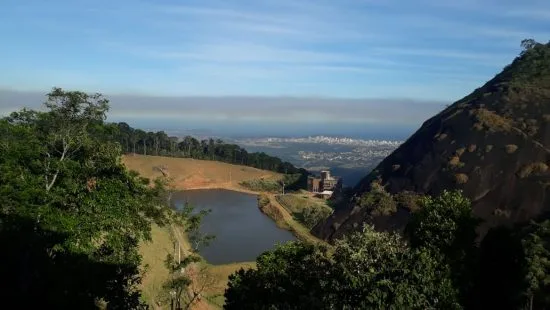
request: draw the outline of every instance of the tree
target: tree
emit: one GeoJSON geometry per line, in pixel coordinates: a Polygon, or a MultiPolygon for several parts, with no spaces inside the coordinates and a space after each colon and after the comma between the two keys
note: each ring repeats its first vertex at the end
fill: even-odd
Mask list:
{"type": "Polygon", "coordinates": [[[372,227],[365,226],[362,232],[354,233],[337,242],[334,254],[334,265],[333,276],[336,280],[332,287],[335,297],[336,306],[346,309],[456,309],[460,308],[457,298],[456,290],[452,285],[448,268],[441,266],[437,259],[433,258],[430,252],[423,249],[411,249],[397,233],[376,232],[372,227]]]}
{"type": "Polygon", "coordinates": [[[441,260],[442,265],[447,264],[451,267],[454,285],[461,288],[461,300],[471,300],[472,289],[478,258],[478,250],[476,242],[476,228],[479,224],[480,220],[472,216],[470,201],[462,195],[461,191],[443,191],[439,196],[435,197],[428,196],[421,198],[420,210],[414,214],[405,231],[410,241],[412,247],[426,249],[441,260]]]}
{"type": "Polygon", "coordinates": [[[539,44],[533,39],[525,39],[521,41],[521,47],[523,48],[523,52],[521,53],[524,53],[529,50],[533,48],[539,44]]]}
{"type": "Polygon", "coordinates": [[[322,246],[296,242],[287,243],[263,254],[257,260],[257,269],[242,270],[230,276],[226,297],[226,309],[423,309],[456,309],[460,307],[456,298],[456,292],[452,285],[448,272],[444,272],[438,261],[432,257],[429,251],[412,249],[396,234],[377,232],[367,225],[362,231],[354,233],[337,242],[332,252],[322,246]]]}
{"type": "Polygon", "coordinates": [[[522,294],[525,298],[528,309],[539,308],[547,308],[550,304],[550,298],[549,294],[550,290],[550,220],[546,220],[541,223],[534,222],[525,229],[521,242],[523,250],[523,255],[524,259],[522,268],[524,289],[522,294]]]}
{"type": "Polygon", "coordinates": [[[228,287],[225,293],[226,302],[224,308],[229,309],[326,309],[325,305],[330,292],[329,281],[331,263],[327,255],[326,248],[300,242],[290,242],[284,245],[277,246],[274,250],[263,253],[256,259],[257,265],[256,269],[241,269],[229,277],[228,287]]]}
{"type": "Polygon", "coordinates": [[[16,304],[21,307],[92,309],[96,301],[103,300],[110,309],[122,309],[137,308],[140,304],[138,285],[140,281],[140,257],[136,248],[141,240],[150,239],[150,222],[163,225],[185,215],[176,215],[166,206],[165,185],[160,179],[152,183],[127,170],[120,161],[121,146],[113,141],[114,126],[103,124],[108,108],[108,101],[98,94],[92,95],[55,88],[48,96],[45,112],[22,110],[0,121],[0,245],[3,250],[3,262],[0,266],[0,291],[5,295],[4,302],[16,304]]]}
{"type": "Polygon", "coordinates": [[[383,186],[376,182],[371,182],[371,190],[360,197],[358,203],[361,208],[368,210],[368,214],[377,215],[390,215],[397,211],[397,205],[392,196],[385,190],[383,186]]]}

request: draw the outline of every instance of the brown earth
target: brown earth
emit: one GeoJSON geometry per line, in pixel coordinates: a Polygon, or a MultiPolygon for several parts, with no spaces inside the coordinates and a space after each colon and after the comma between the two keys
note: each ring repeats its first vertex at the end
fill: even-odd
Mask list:
{"type": "Polygon", "coordinates": [[[185,158],[164,157],[158,156],[147,156],[134,154],[123,156],[123,162],[128,169],[138,171],[141,176],[152,179],[159,177],[166,176],[172,179],[172,184],[175,188],[180,190],[193,189],[215,189],[213,188],[227,189],[244,192],[255,193],[239,185],[240,182],[256,179],[278,179],[283,176],[279,173],[262,170],[250,167],[229,164],[220,162],[185,158]]]}

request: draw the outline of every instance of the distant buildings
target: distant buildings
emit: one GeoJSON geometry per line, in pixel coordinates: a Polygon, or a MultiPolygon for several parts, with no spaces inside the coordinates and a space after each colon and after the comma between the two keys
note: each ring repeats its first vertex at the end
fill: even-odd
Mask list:
{"type": "Polygon", "coordinates": [[[338,177],[331,176],[330,171],[326,170],[320,172],[321,176],[309,176],[307,184],[308,191],[316,193],[324,198],[330,198],[335,190],[339,190],[342,186],[342,178],[338,177]]]}

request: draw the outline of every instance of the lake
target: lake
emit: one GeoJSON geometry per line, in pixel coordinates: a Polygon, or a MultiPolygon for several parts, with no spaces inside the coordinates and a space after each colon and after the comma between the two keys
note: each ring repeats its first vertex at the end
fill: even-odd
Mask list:
{"type": "Polygon", "coordinates": [[[267,250],[272,249],[277,242],[282,243],[295,239],[292,233],[277,227],[274,221],[260,211],[257,204],[257,196],[228,190],[209,189],[205,190],[190,190],[176,193],[173,197],[173,201],[179,209],[187,202],[194,206],[196,210],[210,209],[211,211],[203,220],[200,231],[206,234],[212,234],[216,236],[209,246],[200,249],[200,253],[210,264],[223,264],[235,262],[254,261],[258,255],[267,250]]]}

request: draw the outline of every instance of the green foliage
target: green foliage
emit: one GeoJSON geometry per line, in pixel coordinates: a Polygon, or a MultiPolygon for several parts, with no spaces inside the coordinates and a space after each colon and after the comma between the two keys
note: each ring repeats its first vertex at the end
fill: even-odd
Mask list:
{"type": "Polygon", "coordinates": [[[398,235],[375,232],[371,227],[365,227],[363,231],[357,232],[346,238],[337,242],[332,255],[322,246],[293,242],[278,247],[261,255],[257,260],[257,269],[241,270],[231,276],[226,294],[226,309],[381,309],[424,309],[428,308],[455,309],[460,307],[456,301],[456,294],[446,273],[440,271],[437,260],[433,259],[428,252],[410,249],[398,235]]]}
{"type": "Polygon", "coordinates": [[[358,202],[359,206],[364,209],[368,211],[369,214],[375,215],[389,215],[395,213],[397,210],[397,205],[394,200],[392,196],[388,193],[385,190],[382,186],[375,182],[371,183],[371,191],[363,194],[360,198],[358,202]]]}
{"type": "Polygon", "coordinates": [[[327,219],[332,213],[332,211],[330,208],[314,205],[311,206],[303,209],[302,214],[301,212],[300,220],[306,227],[310,229],[327,219]]]}
{"type": "Polygon", "coordinates": [[[239,183],[242,186],[250,190],[260,192],[269,192],[274,193],[281,192],[282,190],[282,184],[278,181],[274,180],[258,179],[255,179],[251,180],[246,180],[239,183]]]}
{"type": "Polygon", "coordinates": [[[419,210],[421,206],[423,195],[413,192],[407,191],[403,191],[405,192],[396,193],[398,194],[394,195],[394,199],[399,207],[402,207],[407,209],[412,212],[415,212],[419,210]]]}
{"type": "Polygon", "coordinates": [[[176,308],[181,309],[182,305],[186,305],[185,309],[189,309],[195,298],[186,293],[193,281],[186,269],[192,264],[201,261],[200,257],[194,254],[187,255],[184,259],[180,261],[178,260],[169,253],[164,263],[170,272],[170,277],[164,285],[164,289],[166,290],[168,296],[165,297],[167,303],[173,300],[176,308]]]}
{"type": "Polygon", "coordinates": [[[139,242],[150,238],[150,223],[154,221],[161,225],[173,220],[175,215],[166,205],[166,188],[161,180],[152,184],[135,173],[127,171],[120,161],[121,147],[105,138],[110,130],[103,122],[109,102],[99,94],[91,95],[80,92],[68,92],[55,87],[48,96],[45,112],[26,110],[13,113],[0,121],[0,241],[4,255],[0,273],[3,280],[0,289],[13,302],[25,309],[38,302],[41,308],[62,308],[85,309],[94,308],[95,301],[104,300],[110,309],[139,307],[140,257],[136,249],[139,242]]]}
{"type": "Polygon", "coordinates": [[[550,297],[548,293],[550,290],[550,219],[540,223],[533,223],[525,230],[521,242],[523,250],[523,255],[524,261],[522,270],[524,287],[523,295],[530,304],[535,303],[544,307],[550,306],[550,297]]]}
{"type": "Polygon", "coordinates": [[[406,233],[409,238],[412,247],[427,250],[440,260],[442,264],[450,265],[455,287],[460,287],[462,300],[468,300],[472,291],[473,279],[477,257],[477,247],[475,241],[477,235],[475,230],[481,221],[471,215],[471,202],[463,196],[461,191],[443,191],[440,196],[434,197],[425,196],[422,200],[420,211],[415,213],[406,228],[406,233]]]}
{"type": "Polygon", "coordinates": [[[327,257],[326,248],[316,246],[301,242],[290,242],[284,245],[279,245],[273,250],[264,253],[257,258],[257,269],[240,270],[229,277],[228,287],[225,294],[226,300],[225,309],[324,309],[329,291],[329,270],[331,263],[327,257]]]}
{"type": "Polygon", "coordinates": [[[264,194],[260,194],[258,197],[258,205],[261,209],[270,203],[269,197],[268,196],[264,194]]]}
{"type": "Polygon", "coordinates": [[[328,218],[333,212],[332,208],[327,205],[327,201],[323,199],[312,197],[308,194],[286,194],[284,195],[276,195],[277,201],[300,222],[310,229],[328,218]]]}
{"type": "Polygon", "coordinates": [[[547,309],[550,305],[550,297],[548,293],[550,289],[550,220],[544,220],[539,222],[535,222],[510,228],[497,228],[490,231],[481,246],[481,261],[479,280],[477,290],[479,292],[480,308],[490,307],[501,309],[547,309]]]}
{"type": "Polygon", "coordinates": [[[550,76],[550,43],[545,44],[539,43],[531,39],[525,39],[521,44],[524,49],[519,58],[514,61],[514,74],[510,84],[515,89],[528,88],[532,91],[540,90],[544,92],[544,87],[539,87],[541,86],[548,85],[548,79],[550,76]]]}

